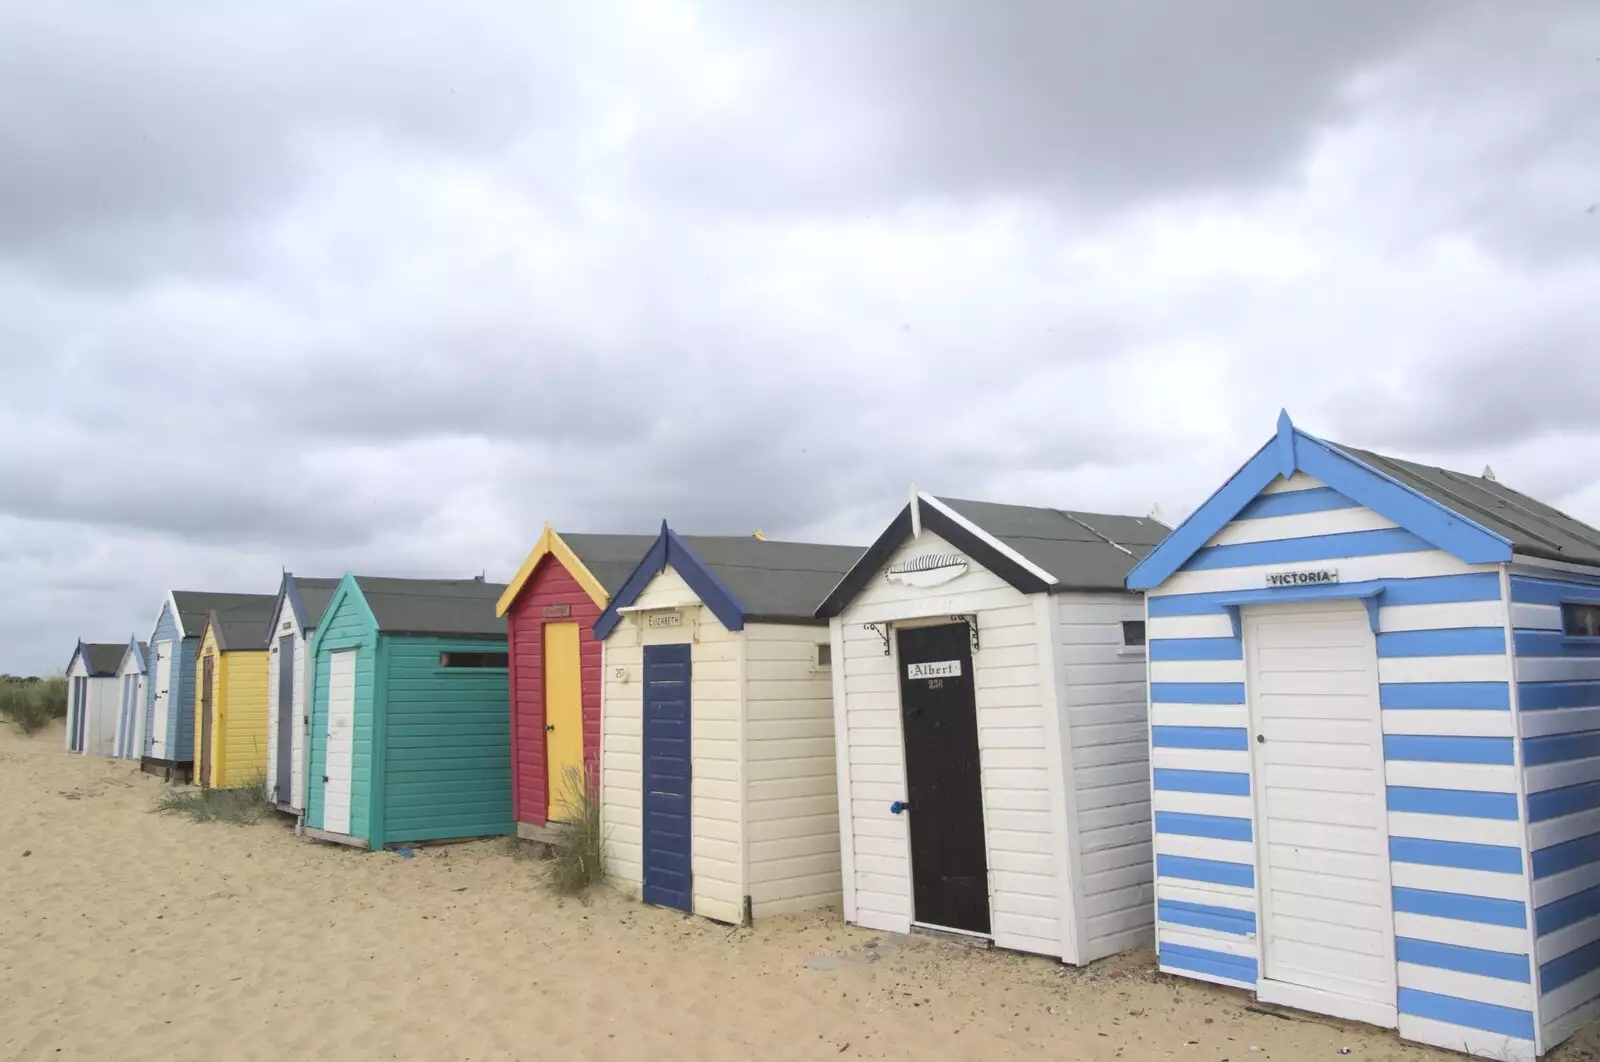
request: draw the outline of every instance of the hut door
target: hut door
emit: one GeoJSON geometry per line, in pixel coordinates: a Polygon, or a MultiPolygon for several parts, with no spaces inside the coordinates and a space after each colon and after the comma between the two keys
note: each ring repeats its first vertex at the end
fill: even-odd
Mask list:
{"type": "Polygon", "coordinates": [[[84,747],[85,714],[85,690],[87,679],[75,676],[72,681],[72,711],[69,749],[75,752],[82,752],[84,747]]]}
{"type": "Polygon", "coordinates": [[[1382,726],[1378,698],[1377,653],[1367,611],[1358,603],[1334,602],[1261,607],[1247,610],[1244,630],[1259,869],[1262,961],[1258,992],[1262,1000],[1388,1027],[1396,1025],[1396,994],[1382,726]]]}
{"type": "Polygon", "coordinates": [[[571,800],[580,794],[569,792],[574,785],[588,785],[583,773],[583,731],[579,625],[575,623],[545,623],[543,630],[544,647],[546,760],[548,799],[547,818],[552,821],[567,821],[576,814],[571,800]]]}
{"type": "Polygon", "coordinates": [[[209,654],[202,659],[201,694],[201,739],[199,773],[200,784],[204,787],[212,785],[214,781],[211,777],[211,767],[213,759],[212,741],[214,727],[213,722],[214,656],[209,654]]]}
{"type": "Polygon", "coordinates": [[[346,836],[350,829],[352,794],[353,740],[355,706],[355,667],[357,650],[341,650],[330,653],[328,730],[325,756],[323,829],[346,836]]]}
{"type": "Polygon", "coordinates": [[[647,645],[643,649],[643,724],[644,732],[643,795],[643,898],[646,902],[688,911],[692,910],[691,867],[691,644],[647,645]]]}
{"type": "Polygon", "coordinates": [[[171,681],[173,642],[162,642],[156,644],[155,657],[153,700],[153,718],[150,723],[151,728],[151,755],[154,760],[171,760],[167,746],[170,694],[169,689],[171,681]]]}
{"type": "Polygon", "coordinates": [[[991,932],[974,680],[968,627],[963,623],[897,630],[913,886],[913,918],[919,924],[983,934],[991,932]]]}
{"type": "Polygon", "coordinates": [[[276,799],[280,804],[290,801],[292,796],[293,738],[296,712],[294,704],[295,652],[295,640],[292,634],[279,638],[276,737],[276,799]]]}

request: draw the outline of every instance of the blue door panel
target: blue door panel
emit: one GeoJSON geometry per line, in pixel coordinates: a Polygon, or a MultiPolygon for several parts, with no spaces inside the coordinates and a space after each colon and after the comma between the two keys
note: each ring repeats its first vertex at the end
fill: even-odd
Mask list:
{"type": "Polygon", "coordinates": [[[692,907],[691,866],[691,793],[690,716],[691,645],[645,645],[644,650],[643,710],[644,740],[643,791],[644,901],[689,912],[692,907]]]}

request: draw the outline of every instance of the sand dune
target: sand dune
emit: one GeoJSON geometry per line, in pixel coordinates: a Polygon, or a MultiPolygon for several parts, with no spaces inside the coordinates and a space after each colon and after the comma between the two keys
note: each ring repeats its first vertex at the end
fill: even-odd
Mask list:
{"type": "MultiPolygon", "coordinates": [[[[283,825],[199,825],[150,813],[161,784],[125,763],[65,755],[59,730],[25,738],[0,723],[0,1059],[299,1061],[303,1060],[850,1059],[1320,1059],[1439,1059],[1459,1056],[1399,1044],[1389,1033],[1315,1020],[1293,1021],[1247,1012],[1245,995],[1155,976],[1145,953],[1078,971],[1041,959],[851,929],[831,913],[731,929],[606,894],[586,905],[551,898],[536,888],[534,863],[511,859],[500,841],[421,850],[410,860],[305,842],[283,825]]],[[[1592,1029],[1557,1054],[1563,1060],[1594,1058],[1592,1029]]]]}

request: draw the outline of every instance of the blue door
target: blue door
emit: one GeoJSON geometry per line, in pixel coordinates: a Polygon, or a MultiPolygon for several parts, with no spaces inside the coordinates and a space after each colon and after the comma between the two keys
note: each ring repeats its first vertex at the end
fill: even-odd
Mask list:
{"type": "Polygon", "coordinates": [[[691,645],[685,644],[644,646],[643,715],[644,740],[643,755],[643,900],[650,903],[691,912],[691,777],[690,736],[691,702],[691,645]]]}
{"type": "Polygon", "coordinates": [[[75,708],[72,750],[82,752],[85,746],[86,726],[86,704],[87,678],[79,677],[74,679],[74,694],[75,708]]]}

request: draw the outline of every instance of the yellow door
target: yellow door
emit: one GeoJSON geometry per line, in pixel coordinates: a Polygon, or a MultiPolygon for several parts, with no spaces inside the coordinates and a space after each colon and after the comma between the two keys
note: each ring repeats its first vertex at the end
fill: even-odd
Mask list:
{"type": "Polygon", "coordinates": [[[580,646],[580,626],[576,623],[545,623],[544,644],[546,759],[549,797],[548,818],[554,821],[567,821],[573,814],[570,808],[573,784],[581,784],[583,772],[583,733],[580,646]]]}

